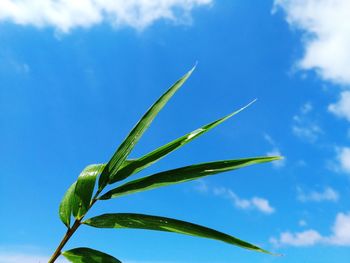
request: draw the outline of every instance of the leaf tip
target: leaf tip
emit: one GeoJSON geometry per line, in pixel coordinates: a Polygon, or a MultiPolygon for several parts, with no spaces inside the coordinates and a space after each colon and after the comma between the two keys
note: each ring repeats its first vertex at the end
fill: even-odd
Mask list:
{"type": "Polygon", "coordinates": [[[257,101],[257,98],[256,98],[244,106],[230,114],[229,117],[231,117],[239,113],[247,108],[257,101]]]}
{"type": "Polygon", "coordinates": [[[253,104],[259,99],[256,98],[254,99],[246,105],[239,110],[241,111],[247,108],[253,104]]]}
{"type": "Polygon", "coordinates": [[[260,249],[258,251],[269,255],[278,257],[283,256],[285,256],[283,254],[271,252],[262,248],[258,248],[260,249]]]}
{"type": "Polygon", "coordinates": [[[193,72],[196,68],[198,64],[198,61],[196,61],[194,65],[188,72],[186,75],[187,75],[188,78],[193,72]]]}

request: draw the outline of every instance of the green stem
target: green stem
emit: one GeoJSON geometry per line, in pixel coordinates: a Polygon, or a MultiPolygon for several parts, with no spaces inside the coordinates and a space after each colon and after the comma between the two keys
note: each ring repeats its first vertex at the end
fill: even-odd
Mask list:
{"type": "Polygon", "coordinates": [[[52,263],[56,261],[56,259],[60,256],[61,252],[61,251],[65,245],[74,233],[79,227],[81,224],[81,220],[76,220],[71,228],[69,228],[58,246],[48,262],[48,263],[52,263]]]}
{"type": "MultiPolygon", "coordinates": [[[[69,228],[58,246],[55,251],[52,255],[48,262],[49,263],[54,263],[56,260],[61,254],[63,248],[69,240],[79,227],[83,218],[83,217],[79,219],[76,219],[74,223],[71,228],[69,228]]],[[[94,205],[97,200],[97,196],[99,193],[92,199],[92,201],[88,209],[88,211],[94,205]]]]}

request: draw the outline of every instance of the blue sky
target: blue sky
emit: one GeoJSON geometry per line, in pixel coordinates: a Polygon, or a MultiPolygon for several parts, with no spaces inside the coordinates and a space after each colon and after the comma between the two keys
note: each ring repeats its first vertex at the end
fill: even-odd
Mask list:
{"type": "Polygon", "coordinates": [[[175,81],[198,61],[195,72],[159,115],[130,156],[136,157],[237,109],[256,98],[257,102],[241,113],[204,136],[180,149],[140,175],[198,162],[273,154],[281,154],[286,158],[278,163],[260,165],[213,176],[199,181],[158,189],[96,204],[90,215],[111,212],[132,212],[160,215],[190,221],[220,230],[284,255],[278,258],[251,252],[214,241],[158,232],[127,230],[101,230],[82,228],[66,247],[88,246],[113,255],[124,262],[215,262],[219,263],[232,262],[303,262],[314,263],[342,262],[350,256],[350,205],[349,201],[350,151],[349,142],[350,100],[349,3],[345,0],[311,0],[239,1],[194,0],[110,2],[106,0],[70,2],[0,0],[0,157],[1,162],[0,201],[1,208],[0,263],[45,262],[58,243],[65,230],[58,217],[58,206],[65,191],[86,165],[107,161],[123,138],[152,103],[175,81]]]}

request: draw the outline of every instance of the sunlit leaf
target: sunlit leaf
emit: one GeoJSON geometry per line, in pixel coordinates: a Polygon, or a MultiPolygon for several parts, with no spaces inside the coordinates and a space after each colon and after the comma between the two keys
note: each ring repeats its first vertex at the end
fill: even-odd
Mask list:
{"type": "Polygon", "coordinates": [[[62,252],[62,255],[71,262],[76,263],[120,263],[122,262],[115,258],[114,257],[102,252],[88,248],[83,247],[81,248],[76,248],[66,251],[62,252]]]}
{"type": "MultiPolygon", "coordinates": [[[[114,176],[120,168],[123,163],[143,134],[150,125],[156,116],[174,94],[184,83],[190,76],[194,69],[193,67],[191,70],[180,79],[154,103],[151,107],[139,121],[129,134],[116,151],[109,162],[108,162],[99,179],[99,189],[102,190],[109,182],[110,178],[114,176]]],[[[116,176],[114,180],[119,180],[116,176]]]]}
{"type": "Polygon", "coordinates": [[[100,174],[105,166],[105,164],[94,164],[88,166],[83,170],[79,176],[76,184],[74,193],[75,197],[75,203],[73,207],[73,214],[78,220],[85,215],[89,208],[97,176],[100,174]]]}
{"type": "Polygon", "coordinates": [[[109,191],[100,197],[101,200],[108,199],[124,195],[152,189],[160,187],[184,182],[219,173],[233,170],[255,164],[268,162],[281,159],[279,157],[256,157],[252,158],[247,158],[241,159],[220,161],[198,164],[175,169],[161,172],[129,182],[109,191]]]}
{"type": "Polygon", "coordinates": [[[72,211],[73,205],[75,200],[74,197],[74,192],[76,184],[76,182],[74,182],[69,188],[66,192],[60,204],[59,209],[59,215],[62,222],[69,228],[70,226],[72,211]]]}
{"type": "Polygon", "coordinates": [[[252,104],[255,100],[238,110],[224,117],[214,121],[195,130],[166,144],[143,156],[135,160],[119,170],[117,173],[111,175],[110,179],[110,183],[114,183],[122,180],[128,177],[133,174],[138,172],[146,168],[162,158],[173,151],[181,147],[217,126],[243,110],[252,104]]]}
{"type": "Polygon", "coordinates": [[[99,228],[123,228],[144,229],[171,232],[193,236],[218,240],[227,243],[247,249],[254,250],[260,252],[271,253],[254,245],[224,233],[203,226],[179,220],[164,217],[127,213],[116,213],[114,214],[106,214],[91,218],[85,221],[84,224],[99,228]]]}

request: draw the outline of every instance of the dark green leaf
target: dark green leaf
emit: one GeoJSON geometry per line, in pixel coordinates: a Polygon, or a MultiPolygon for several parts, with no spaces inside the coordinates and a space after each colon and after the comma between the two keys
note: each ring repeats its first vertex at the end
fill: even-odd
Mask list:
{"type": "Polygon", "coordinates": [[[74,182],[69,188],[66,192],[60,204],[59,209],[59,215],[62,222],[69,228],[70,226],[70,222],[72,213],[72,209],[74,201],[74,192],[76,184],[76,182],[74,182]]]}
{"type": "Polygon", "coordinates": [[[81,247],[83,248],[77,248],[62,252],[62,255],[71,262],[76,263],[122,263],[119,260],[109,255],[99,251],[88,248],[87,248],[81,247]]]}
{"type": "MultiPolygon", "coordinates": [[[[99,179],[99,190],[101,190],[108,184],[110,179],[113,175],[117,173],[123,163],[143,134],[150,125],[156,116],[174,94],[183,84],[190,76],[194,69],[193,67],[191,70],[180,79],[151,106],[151,107],[139,121],[119,147],[111,159],[106,166],[101,175],[99,179]]],[[[119,180],[116,177],[115,180],[119,180]]]]}
{"type": "Polygon", "coordinates": [[[195,224],[187,222],[169,218],[139,214],[123,213],[115,214],[106,214],[91,218],[85,221],[84,224],[99,228],[125,228],[144,229],[171,232],[200,237],[214,239],[247,249],[254,250],[260,252],[271,253],[256,246],[224,233],[205,227],[195,224]]]}
{"type": "Polygon", "coordinates": [[[280,157],[255,157],[253,158],[247,158],[243,159],[219,161],[199,164],[184,167],[171,170],[165,171],[142,178],[129,182],[114,189],[101,196],[99,199],[103,200],[138,192],[179,183],[197,179],[206,176],[228,171],[259,163],[269,162],[280,159],[280,157]]]}
{"type": "Polygon", "coordinates": [[[105,164],[94,164],[86,167],[81,173],[78,178],[76,185],[74,195],[75,193],[75,203],[73,207],[73,214],[78,220],[85,215],[89,208],[97,176],[100,174],[105,166],[105,164]]]}
{"type": "Polygon", "coordinates": [[[183,136],[178,138],[163,146],[162,146],[140,158],[134,160],[134,161],[122,168],[116,173],[111,175],[110,179],[110,183],[115,183],[115,182],[123,180],[131,175],[140,171],[146,168],[162,158],[173,151],[183,146],[189,142],[193,140],[230,118],[243,110],[252,104],[255,100],[250,103],[244,107],[226,116],[208,124],[201,127],[183,136]]]}

